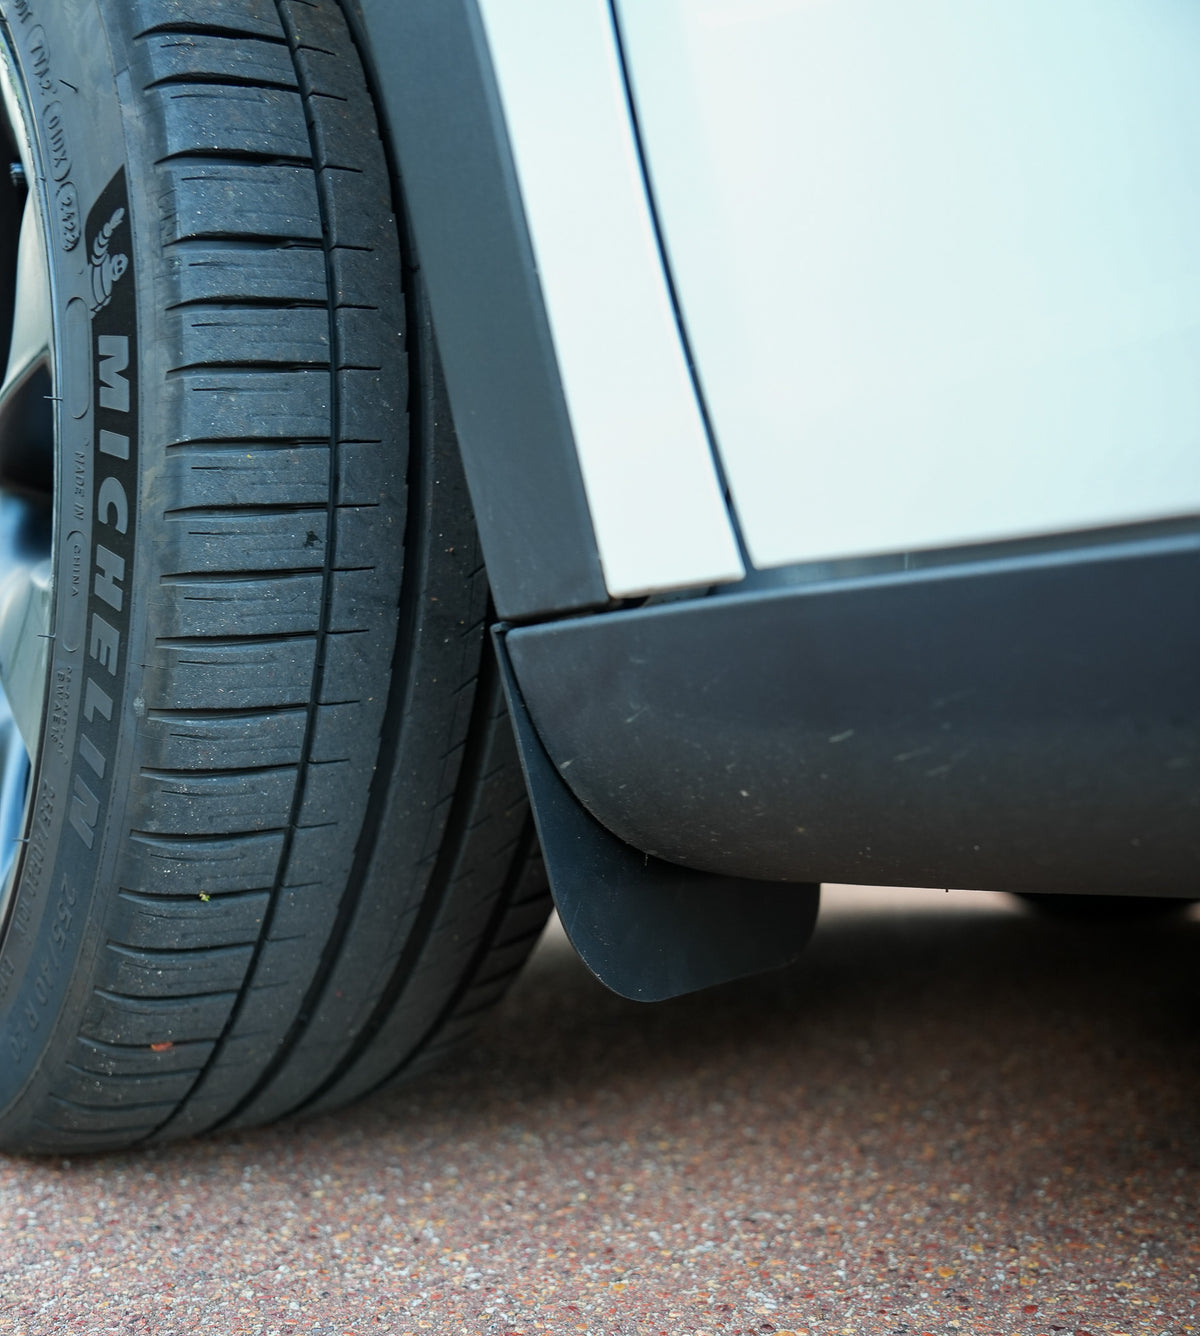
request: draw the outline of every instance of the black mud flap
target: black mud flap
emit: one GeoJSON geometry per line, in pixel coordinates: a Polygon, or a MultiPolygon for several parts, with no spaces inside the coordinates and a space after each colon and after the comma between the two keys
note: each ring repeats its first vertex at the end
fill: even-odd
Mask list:
{"type": "Polygon", "coordinates": [[[794,963],[811,935],[819,904],[819,885],[757,881],[690,870],[648,855],[619,840],[580,805],[548,757],[530,719],[506,650],[503,625],[493,632],[504,687],[556,907],[568,937],[590,971],[611,990],[631,1000],[658,1001],[794,963]]]}

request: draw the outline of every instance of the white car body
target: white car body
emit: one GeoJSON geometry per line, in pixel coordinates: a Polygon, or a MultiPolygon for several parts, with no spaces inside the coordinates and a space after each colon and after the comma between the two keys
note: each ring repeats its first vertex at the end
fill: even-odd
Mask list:
{"type": "Polygon", "coordinates": [[[1200,514],[1200,279],[1195,238],[1200,235],[1200,84],[1194,76],[1200,13],[1175,3],[988,3],[765,0],[480,0],[607,586],[618,597],[741,577],[737,533],[756,569],[1050,535],[1200,514]]]}

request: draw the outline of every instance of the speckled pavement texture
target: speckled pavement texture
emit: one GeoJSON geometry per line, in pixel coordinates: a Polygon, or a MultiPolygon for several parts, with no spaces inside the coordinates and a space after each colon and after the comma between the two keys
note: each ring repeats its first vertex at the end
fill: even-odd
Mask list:
{"type": "Polygon", "coordinates": [[[0,1159],[0,1333],[431,1333],[759,1334],[1189,1333],[1200,1325],[1200,920],[1088,933],[1036,920],[1004,897],[834,890],[806,959],[793,971],[650,1009],[620,1001],[595,985],[555,933],[457,1069],[329,1118],[191,1144],[74,1162],[0,1159]]]}

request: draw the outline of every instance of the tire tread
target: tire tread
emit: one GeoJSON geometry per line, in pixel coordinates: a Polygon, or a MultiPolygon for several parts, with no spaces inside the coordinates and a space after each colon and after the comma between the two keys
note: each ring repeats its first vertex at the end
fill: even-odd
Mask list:
{"type": "Polygon", "coordinates": [[[193,22],[174,0],[105,0],[143,105],[148,196],[160,211],[155,281],[161,319],[157,456],[142,502],[151,538],[148,635],[125,830],[90,991],[57,1076],[26,1120],[28,1147],[106,1149],[331,1107],[423,1066],[469,1031],[532,947],[549,908],[514,745],[485,645],[488,588],[452,438],[435,432],[436,354],[418,405],[408,404],[404,295],[395,288],[402,264],[387,162],[345,16],[336,0],[223,0],[216,18],[193,22]],[[406,460],[408,413],[433,444],[406,460]],[[429,776],[419,801],[392,798],[413,773],[429,776]]]}

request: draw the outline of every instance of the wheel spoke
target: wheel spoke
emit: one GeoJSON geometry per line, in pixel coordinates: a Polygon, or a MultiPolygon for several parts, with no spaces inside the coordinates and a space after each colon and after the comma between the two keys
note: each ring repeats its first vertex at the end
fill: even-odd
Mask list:
{"type": "Polygon", "coordinates": [[[30,764],[26,745],[18,729],[2,693],[0,693],[0,899],[3,894],[3,882],[9,874],[20,838],[30,764]]]}
{"type": "Polygon", "coordinates": [[[0,321],[11,308],[6,363],[0,383],[0,935],[5,931],[22,834],[27,820],[31,773],[40,753],[51,645],[52,568],[57,422],[52,303],[45,221],[37,199],[38,172],[7,52],[0,54],[0,141],[21,160],[0,157],[0,168],[7,166],[10,179],[0,190],[0,321]]]}
{"type": "Polygon", "coordinates": [[[19,497],[0,497],[0,615],[0,682],[11,715],[30,755],[35,755],[41,731],[50,640],[51,599],[50,594],[51,565],[44,553],[43,523],[37,507],[19,497]]]}
{"type": "Polygon", "coordinates": [[[44,423],[52,418],[44,411],[46,389],[42,388],[36,404],[26,402],[36,380],[48,380],[35,374],[48,366],[52,336],[50,294],[45,249],[32,194],[26,200],[20,230],[17,259],[14,307],[8,362],[0,392],[0,477],[28,473],[31,457],[50,451],[53,442],[36,438],[46,435],[44,423]]]}
{"type": "Polygon", "coordinates": [[[44,244],[32,194],[26,198],[19,236],[12,338],[4,384],[6,388],[15,381],[25,379],[33,366],[48,356],[52,337],[49,279],[44,244]]]}

